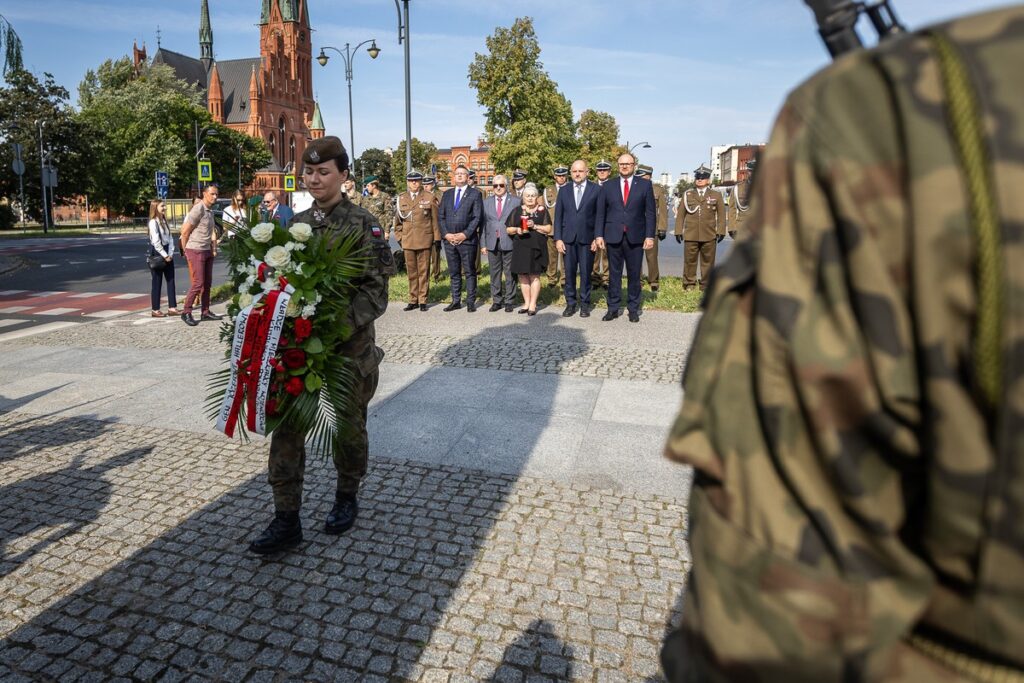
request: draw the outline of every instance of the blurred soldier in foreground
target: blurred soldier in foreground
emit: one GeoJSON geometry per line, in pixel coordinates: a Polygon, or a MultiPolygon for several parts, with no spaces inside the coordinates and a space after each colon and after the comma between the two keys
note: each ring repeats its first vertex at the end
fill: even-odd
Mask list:
{"type": "Polygon", "coordinates": [[[746,162],[747,175],[745,180],[733,187],[729,204],[727,227],[727,231],[730,237],[735,239],[747,220],[749,213],[753,174],[756,163],[753,158],[746,162]]]}
{"type": "Polygon", "coordinates": [[[666,446],[668,456],[697,469],[689,509],[693,568],[687,586],[682,628],[668,637],[662,654],[671,681],[1019,681],[1024,679],[1024,305],[1024,194],[1019,190],[1024,176],[1024,6],[1016,5],[887,42],[876,50],[851,53],[795,91],[783,108],[756,174],[749,231],[717,271],[687,366],[684,403],[666,446]]]}
{"type": "MultiPolygon", "coordinates": [[[[595,240],[594,256],[592,270],[592,279],[593,287],[607,289],[609,280],[608,271],[608,263],[607,250],[596,245],[595,240]]],[[[597,178],[597,183],[600,187],[610,178],[612,167],[608,161],[602,160],[595,165],[595,170],[597,178]]]]}
{"type": "Polygon", "coordinates": [[[644,165],[639,165],[635,175],[651,180],[654,192],[656,219],[656,238],[653,248],[645,252],[646,263],[648,274],[647,279],[652,292],[658,292],[660,281],[660,271],[658,263],[658,243],[666,238],[667,233],[668,211],[667,193],[664,187],[657,183],[653,183],[653,167],[644,165]]]}

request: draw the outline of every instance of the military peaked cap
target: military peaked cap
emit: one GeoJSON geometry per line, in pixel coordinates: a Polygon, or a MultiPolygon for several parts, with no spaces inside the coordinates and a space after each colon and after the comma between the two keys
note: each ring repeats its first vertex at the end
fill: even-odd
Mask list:
{"type": "Polygon", "coordinates": [[[419,171],[413,170],[406,174],[406,181],[423,181],[423,175],[419,171]]]}
{"type": "Polygon", "coordinates": [[[697,180],[709,179],[711,176],[711,172],[706,167],[702,167],[694,170],[694,179],[697,180]]]}
{"type": "Polygon", "coordinates": [[[472,169],[468,170],[468,177],[471,178],[475,178],[476,176],[477,175],[475,170],[470,170],[472,169]]]}
{"type": "Polygon", "coordinates": [[[431,185],[436,184],[436,180],[434,176],[433,176],[428,175],[423,177],[423,182],[427,185],[431,185]]]}
{"type": "Polygon", "coordinates": [[[527,176],[526,172],[520,169],[516,169],[512,175],[513,180],[526,180],[527,176]]]}
{"type": "Polygon", "coordinates": [[[569,172],[569,169],[563,166],[559,166],[554,169],[553,174],[555,176],[567,176],[569,172]]]}
{"type": "Polygon", "coordinates": [[[599,171],[609,171],[613,169],[610,163],[604,160],[602,160],[596,164],[595,168],[599,171]]]}
{"type": "Polygon", "coordinates": [[[302,157],[303,163],[320,164],[334,159],[338,160],[340,169],[348,169],[348,155],[341,140],[335,136],[328,136],[309,142],[305,148],[302,157]]]}
{"type": "Polygon", "coordinates": [[[653,173],[653,168],[645,165],[641,165],[637,167],[635,174],[642,177],[651,176],[653,173]]]}

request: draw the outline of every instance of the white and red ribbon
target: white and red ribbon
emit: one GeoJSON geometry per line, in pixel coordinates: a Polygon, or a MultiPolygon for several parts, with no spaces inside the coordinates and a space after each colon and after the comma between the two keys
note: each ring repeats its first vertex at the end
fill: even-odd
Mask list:
{"type": "MultiPolygon", "coordinates": [[[[252,304],[241,311],[236,318],[230,362],[231,375],[218,416],[217,429],[232,438],[238,418],[244,400],[246,407],[246,429],[261,435],[266,434],[266,407],[271,379],[274,371],[269,362],[276,356],[279,341],[285,322],[285,312],[294,289],[282,276],[278,281],[278,287],[265,294],[257,295],[252,304]]],[[[259,274],[261,280],[265,278],[266,272],[262,263],[259,274]]]]}

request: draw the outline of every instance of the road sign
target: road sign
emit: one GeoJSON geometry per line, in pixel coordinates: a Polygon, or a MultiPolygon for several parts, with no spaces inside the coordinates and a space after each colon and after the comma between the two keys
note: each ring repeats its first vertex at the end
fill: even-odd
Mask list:
{"type": "Polygon", "coordinates": [[[46,187],[54,188],[58,186],[58,169],[53,167],[47,167],[43,169],[44,173],[44,183],[46,187]]]}
{"type": "Polygon", "coordinates": [[[169,187],[165,186],[157,186],[157,195],[159,199],[167,199],[169,187]]]}
{"type": "Polygon", "coordinates": [[[17,143],[12,143],[14,158],[17,159],[22,159],[22,154],[23,148],[21,144],[17,143]]]}
{"type": "Polygon", "coordinates": [[[213,178],[212,173],[212,163],[207,160],[200,160],[198,163],[198,180],[201,182],[212,182],[213,178]]]}
{"type": "Polygon", "coordinates": [[[25,171],[25,165],[22,159],[18,158],[15,158],[12,163],[12,169],[15,174],[19,176],[23,175],[25,171]]]}
{"type": "Polygon", "coordinates": [[[437,172],[437,165],[435,164],[431,164],[430,170],[431,176],[432,176],[436,178],[437,172]]]}
{"type": "Polygon", "coordinates": [[[296,188],[296,179],[295,175],[284,175],[284,188],[286,192],[294,192],[296,188]]]}
{"type": "Polygon", "coordinates": [[[165,171],[157,171],[155,174],[155,183],[157,188],[164,187],[169,187],[169,174],[165,171]]]}

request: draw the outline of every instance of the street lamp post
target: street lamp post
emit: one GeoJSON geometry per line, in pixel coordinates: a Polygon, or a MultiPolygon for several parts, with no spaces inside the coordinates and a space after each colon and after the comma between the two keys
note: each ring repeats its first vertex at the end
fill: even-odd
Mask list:
{"type": "MultiPolygon", "coordinates": [[[[196,163],[199,161],[200,155],[205,149],[205,143],[200,144],[202,136],[211,137],[215,137],[219,134],[216,129],[212,127],[205,127],[200,131],[198,121],[194,121],[196,151],[195,156],[196,163]]],[[[201,183],[198,178],[198,170],[196,170],[197,176],[197,196],[202,194],[202,188],[201,183]]]]}
{"type": "Polygon", "coordinates": [[[243,145],[239,144],[237,147],[238,171],[237,186],[237,190],[240,191],[242,190],[241,180],[242,162],[242,149],[243,145]]]}
{"type": "Polygon", "coordinates": [[[343,51],[331,46],[323,46],[317,59],[318,63],[325,67],[330,59],[325,50],[329,49],[335,51],[343,58],[345,66],[345,76],[347,81],[350,129],[350,152],[354,174],[355,171],[355,158],[353,110],[352,95],[352,83],[353,75],[352,60],[358,49],[368,43],[372,43],[366,52],[375,60],[381,50],[376,46],[375,39],[368,39],[358,44],[353,48],[346,42],[343,51]]]}
{"type": "Polygon", "coordinates": [[[46,122],[38,119],[35,123],[38,130],[39,138],[39,154],[40,162],[41,182],[42,202],[41,206],[43,215],[43,226],[44,234],[48,232],[48,206],[46,184],[47,177],[43,144],[43,132],[46,122]]]}
{"type": "Polygon", "coordinates": [[[630,146],[629,142],[627,140],[626,145],[629,153],[632,155],[634,149],[638,147],[645,149],[651,148],[651,145],[647,141],[639,142],[634,145],[630,146]]]}
{"type": "Polygon", "coordinates": [[[399,6],[399,0],[394,0],[398,17],[399,44],[404,44],[405,107],[406,121],[406,173],[412,172],[411,129],[411,95],[410,72],[410,44],[409,21],[409,0],[401,0],[404,10],[404,22],[402,12],[399,6]]]}

